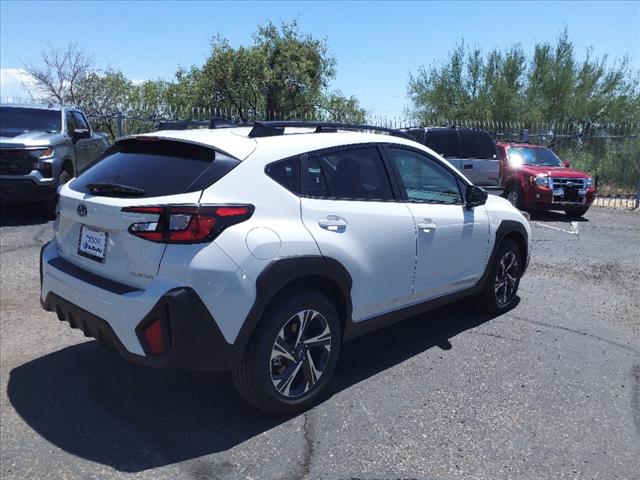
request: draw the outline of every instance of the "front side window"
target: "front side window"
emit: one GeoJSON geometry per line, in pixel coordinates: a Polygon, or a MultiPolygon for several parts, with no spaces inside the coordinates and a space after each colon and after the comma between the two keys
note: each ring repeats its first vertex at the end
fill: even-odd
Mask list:
{"type": "Polygon", "coordinates": [[[459,204],[463,203],[456,176],[450,171],[431,158],[413,151],[399,148],[388,148],[389,155],[399,173],[407,194],[408,200],[423,203],[452,204],[459,204]]]}
{"type": "Polygon", "coordinates": [[[68,135],[72,135],[77,127],[76,122],[71,112],[67,112],[66,115],[66,127],[67,133],[68,135]]]}
{"type": "Polygon", "coordinates": [[[78,129],[90,130],[89,129],[89,127],[88,123],[85,118],[84,115],[78,112],[73,112],[73,116],[78,129]]]}
{"type": "Polygon", "coordinates": [[[321,153],[311,156],[303,162],[303,193],[308,196],[324,198],[329,198],[353,200],[390,200],[394,198],[388,176],[377,148],[373,147],[367,147],[321,153]]]}

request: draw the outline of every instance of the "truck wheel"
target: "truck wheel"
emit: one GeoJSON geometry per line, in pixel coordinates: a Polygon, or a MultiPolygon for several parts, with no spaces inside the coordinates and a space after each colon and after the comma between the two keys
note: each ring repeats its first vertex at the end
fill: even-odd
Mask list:
{"type": "MultiPolygon", "coordinates": [[[[46,201],[44,207],[45,213],[47,217],[52,219],[56,217],[56,212],[58,200],[58,196],[57,194],[51,199],[46,201]]],[[[63,170],[58,177],[58,181],[57,185],[60,186],[66,183],[72,179],[72,174],[66,170],[63,170]]]]}
{"type": "Polygon", "coordinates": [[[506,193],[505,191],[505,196],[514,207],[520,210],[524,209],[523,208],[522,197],[522,193],[520,187],[516,184],[515,184],[508,187],[506,193]]]}
{"type": "Polygon", "coordinates": [[[588,211],[588,207],[584,208],[572,210],[565,210],[565,214],[571,219],[576,219],[580,218],[588,211]]]}
{"type": "Polygon", "coordinates": [[[290,414],[310,407],[324,391],[329,383],[335,369],[341,343],[341,328],[335,308],[325,296],[314,290],[305,289],[291,291],[264,315],[248,346],[240,368],[231,375],[237,390],[246,401],[264,412],[276,415],[290,414]]]}
{"type": "Polygon", "coordinates": [[[487,268],[490,268],[489,274],[481,292],[477,298],[482,309],[488,313],[503,313],[514,307],[517,300],[516,295],[522,271],[522,257],[518,246],[513,240],[505,239],[501,243],[494,258],[493,263],[487,268]]]}

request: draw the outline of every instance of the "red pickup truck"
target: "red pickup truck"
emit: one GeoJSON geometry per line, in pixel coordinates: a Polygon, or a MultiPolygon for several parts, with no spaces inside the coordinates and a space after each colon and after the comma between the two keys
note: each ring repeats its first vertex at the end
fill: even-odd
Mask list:
{"type": "Polygon", "coordinates": [[[503,196],[507,198],[513,205],[522,210],[563,210],[570,218],[578,218],[585,214],[593,201],[596,192],[596,188],[593,177],[586,173],[570,168],[568,162],[563,161],[550,149],[544,146],[521,143],[496,143],[500,161],[500,175],[504,189],[503,196]]]}

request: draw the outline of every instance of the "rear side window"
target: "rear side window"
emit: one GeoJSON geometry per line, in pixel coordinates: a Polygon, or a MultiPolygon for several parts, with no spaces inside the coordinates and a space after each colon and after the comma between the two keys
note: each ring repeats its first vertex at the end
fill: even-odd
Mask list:
{"type": "Polygon", "coordinates": [[[304,161],[303,176],[303,194],[314,197],[359,200],[389,200],[393,198],[390,181],[377,148],[372,147],[344,150],[318,154],[304,161]]]}
{"type": "Polygon", "coordinates": [[[496,147],[494,141],[488,133],[482,131],[470,130],[460,130],[461,158],[495,159],[497,156],[496,147]]]}
{"type": "Polygon", "coordinates": [[[440,155],[446,158],[455,158],[460,157],[460,146],[457,129],[445,129],[429,130],[426,132],[424,144],[440,155]]]}
{"type": "Polygon", "coordinates": [[[219,180],[240,162],[207,147],[169,140],[147,140],[131,139],[119,142],[105,152],[101,160],[78,176],[69,186],[74,190],[91,195],[91,185],[101,184],[108,186],[103,188],[101,195],[116,196],[132,196],[119,193],[117,188],[110,194],[108,185],[127,187],[132,191],[136,191],[135,197],[150,197],[172,195],[203,190],[219,180]]]}
{"type": "Polygon", "coordinates": [[[265,170],[268,176],[288,190],[294,193],[298,194],[300,190],[299,187],[299,162],[297,158],[291,158],[268,165],[265,170]]]}

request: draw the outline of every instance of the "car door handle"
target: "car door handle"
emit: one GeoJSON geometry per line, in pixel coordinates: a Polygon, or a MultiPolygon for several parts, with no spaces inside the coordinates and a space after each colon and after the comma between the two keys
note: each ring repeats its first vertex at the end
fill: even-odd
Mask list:
{"type": "Polygon", "coordinates": [[[418,229],[423,231],[425,233],[429,233],[433,231],[437,228],[436,224],[430,219],[424,219],[418,222],[418,229]]]}
{"type": "Polygon", "coordinates": [[[347,227],[347,222],[345,219],[335,215],[330,215],[325,218],[318,221],[319,226],[324,229],[334,232],[341,233],[345,231],[347,227]]]}
{"type": "Polygon", "coordinates": [[[464,164],[463,167],[463,169],[473,169],[473,164],[464,164]]]}

